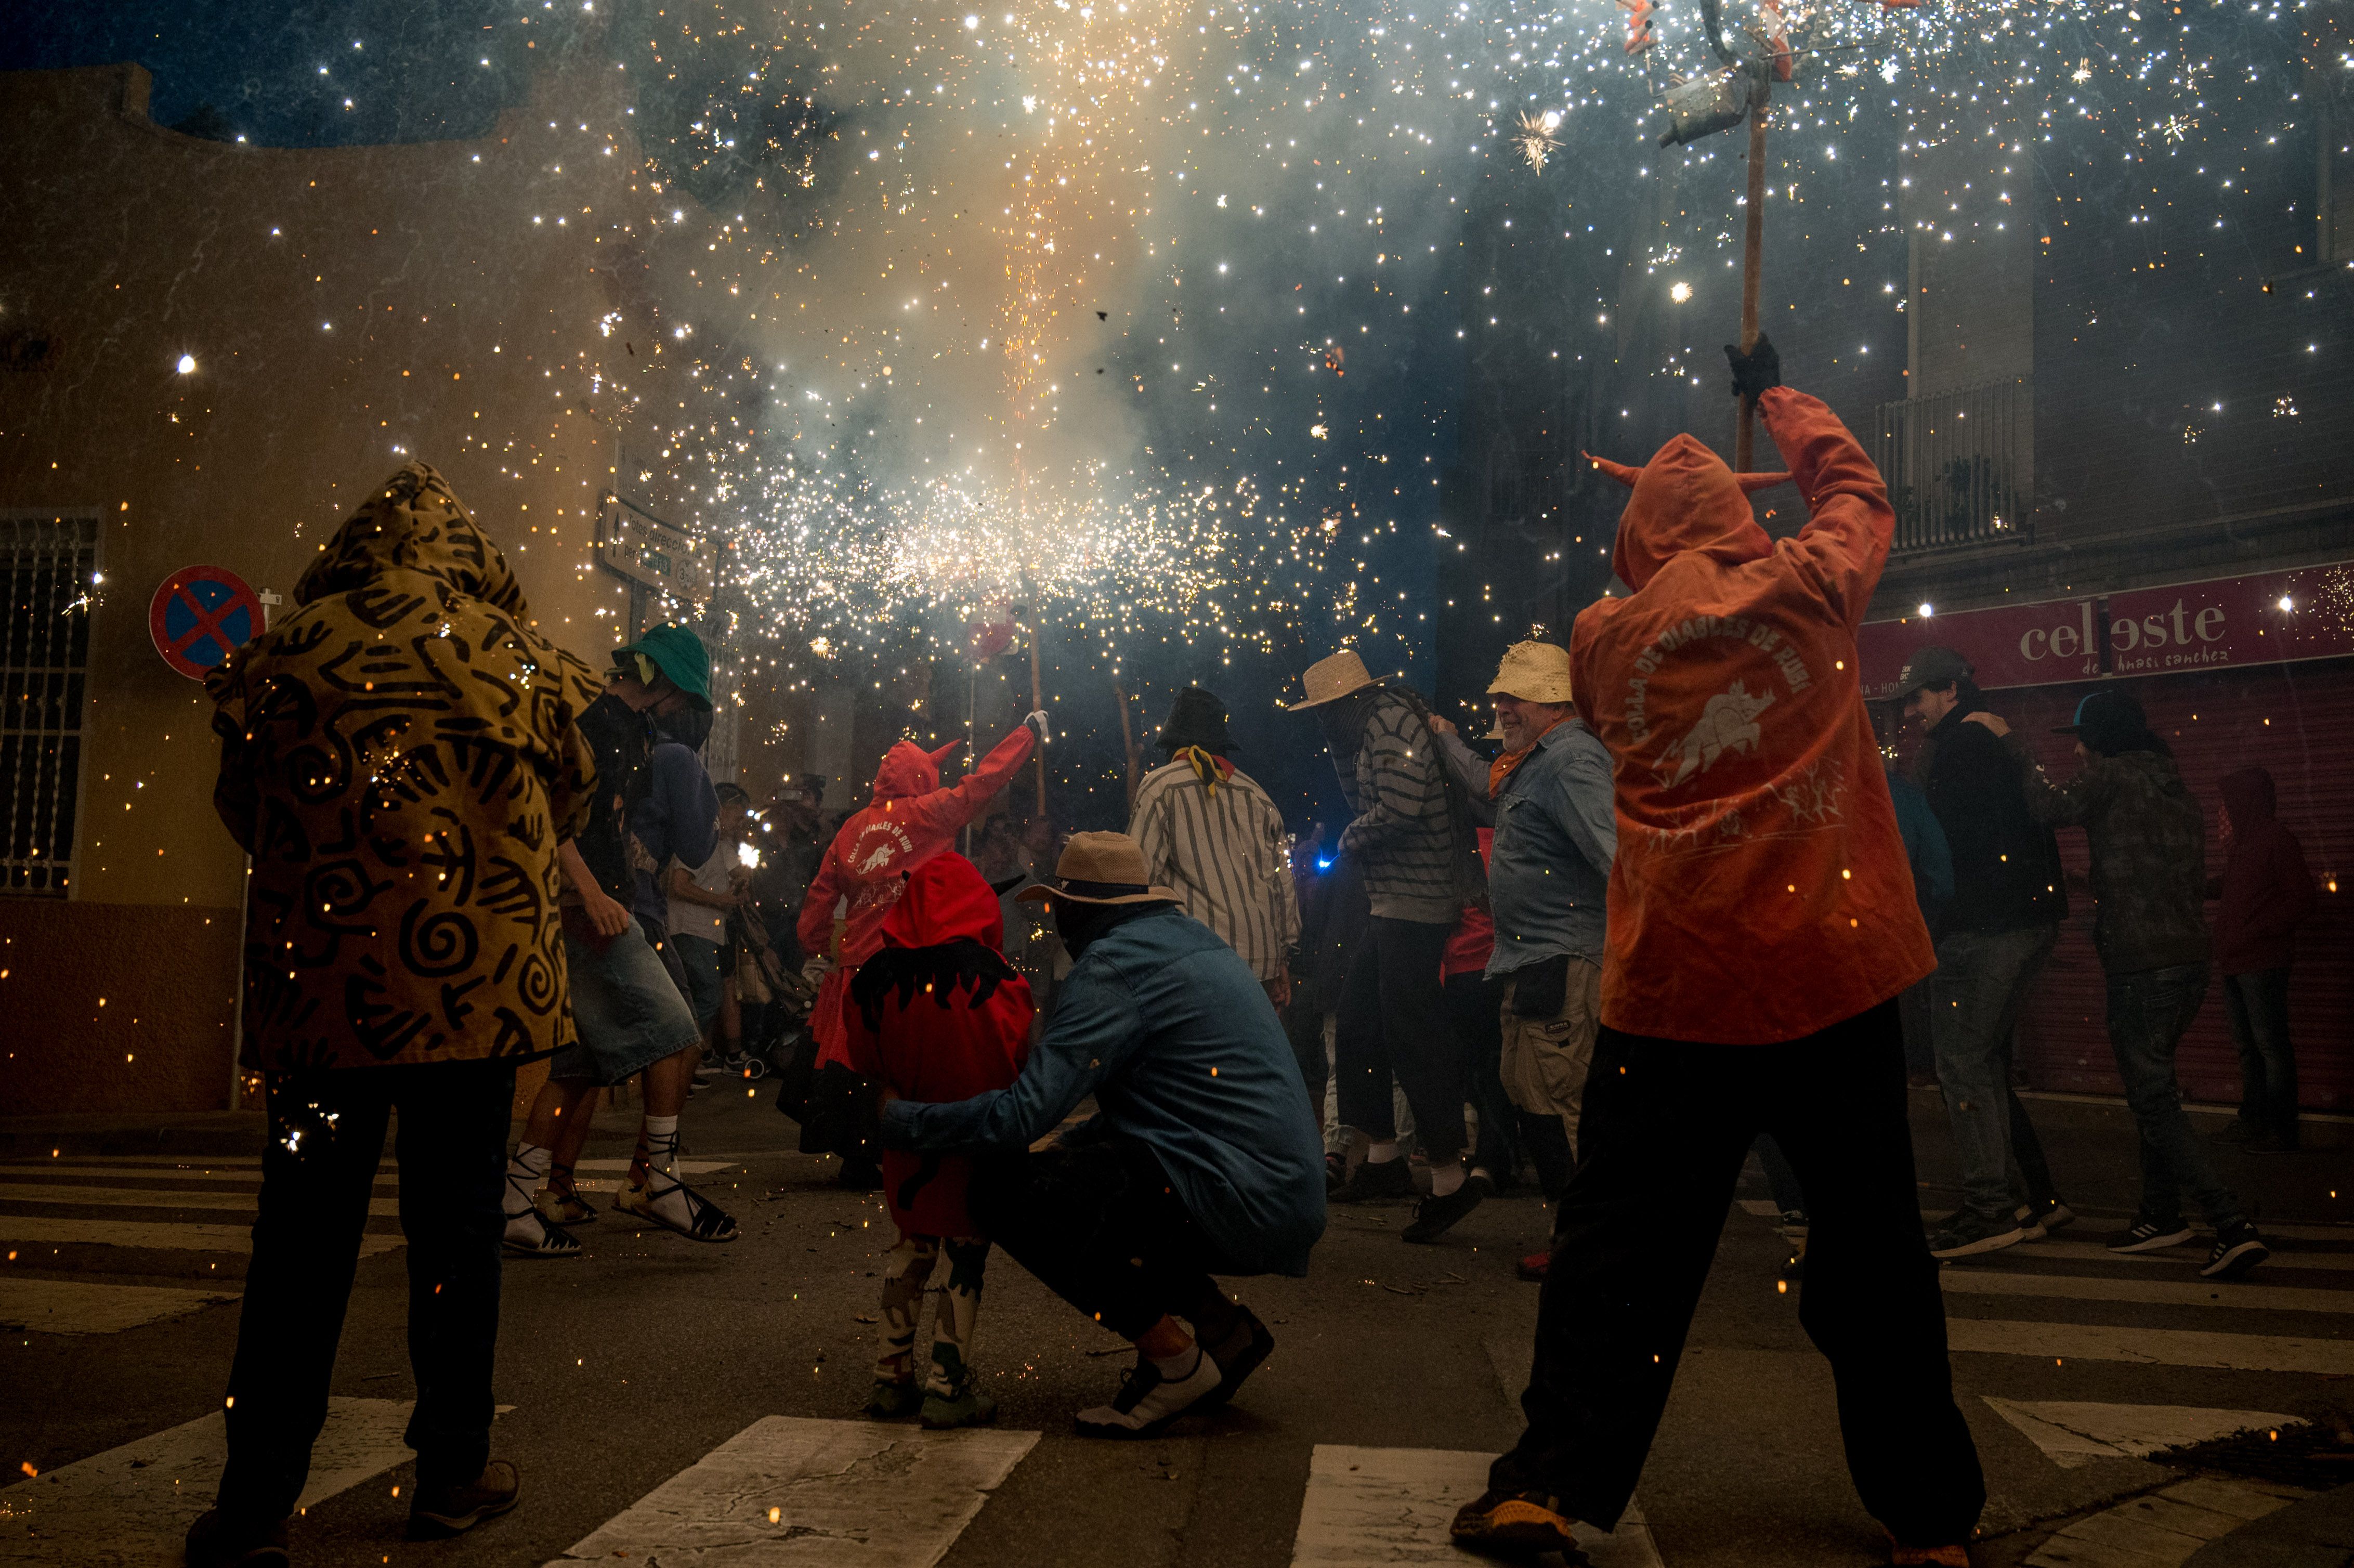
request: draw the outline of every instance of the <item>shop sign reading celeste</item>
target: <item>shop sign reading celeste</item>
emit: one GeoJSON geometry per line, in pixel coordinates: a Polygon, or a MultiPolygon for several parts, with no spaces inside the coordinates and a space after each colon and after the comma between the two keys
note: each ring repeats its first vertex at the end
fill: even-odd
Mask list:
{"type": "Polygon", "coordinates": [[[1978,685],[1991,690],[2122,676],[2132,677],[2354,655],[2354,628],[2341,609],[2354,593],[2354,562],[2281,572],[2131,590],[2112,594],[1865,624],[1857,637],[1864,696],[1891,697],[1904,662],[1917,649],[1933,644],[1955,648],[1974,663],[1978,685]]]}

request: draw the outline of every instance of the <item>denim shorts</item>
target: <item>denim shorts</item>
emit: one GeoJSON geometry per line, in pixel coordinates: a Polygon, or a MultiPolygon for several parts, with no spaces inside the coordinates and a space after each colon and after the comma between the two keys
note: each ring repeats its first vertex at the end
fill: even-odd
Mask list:
{"type": "Polygon", "coordinates": [[[551,1059],[551,1079],[589,1082],[604,1087],[619,1084],[647,1066],[700,1042],[695,1020],[660,958],[635,922],[599,950],[566,931],[569,999],[578,1038],[551,1059]]]}
{"type": "Polygon", "coordinates": [[[684,967],[693,1012],[699,1027],[707,1030],[719,1014],[722,1000],[722,948],[712,940],[689,935],[673,935],[669,938],[684,967]]]}

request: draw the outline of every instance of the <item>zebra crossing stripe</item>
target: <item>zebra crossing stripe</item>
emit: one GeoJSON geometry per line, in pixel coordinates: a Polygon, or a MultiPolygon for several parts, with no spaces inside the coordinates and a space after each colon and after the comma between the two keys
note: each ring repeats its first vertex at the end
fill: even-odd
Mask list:
{"type": "Polygon", "coordinates": [[[2239,1283],[2126,1278],[2029,1272],[1951,1268],[1940,1270],[1940,1284],[1946,1293],[2030,1297],[2185,1307],[2274,1310],[2341,1314],[2354,1311],[2354,1290],[2239,1283]]]}
{"type": "Polygon", "coordinates": [[[937,1433],[897,1425],[772,1416],[752,1424],[578,1542],[547,1568],[574,1568],[582,1562],[658,1562],[665,1568],[763,1568],[769,1563],[801,1568],[932,1568],[1040,1436],[1037,1432],[972,1429],[937,1433]]]}
{"type": "Polygon", "coordinates": [[[1949,1318],[1946,1324],[1949,1348],[1954,1352],[1977,1352],[2254,1372],[2354,1376],[2354,1340],[2312,1339],[2089,1324],[1949,1318]]]}
{"type": "MultiPolygon", "coordinates": [[[[221,1210],[251,1213],[257,1206],[258,1190],[229,1191],[194,1189],[138,1189],[111,1186],[80,1186],[58,1184],[0,1183],[0,1202],[77,1206],[120,1207],[167,1210],[221,1210]]],[[[398,1214],[398,1198],[376,1198],[366,1205],[370,1216],[389,1217],[398,1214]]]]}
{"type": "MultiPolygon", "coordinates": [[[[1461,1451],[1318,1445],[1314,1448],[1292,1556],[1292,1568],[1363,1568],[1366,1564],[1464,1564],[1468,1556],[1451,1542],[1447,1529],[1458,1509],[1484,1493],[1492,1456],[1461,1451]]],[[[1660,1558],[1639,1510],[1630,1507],[1615,1532],[1606,1533],[1580,1523],[1577,1542],[1594,1568],[1660,1568],[1660,1558]]]]}
{"type": "Polygon", "coordinates": [[[1988,1395],[1983,1401],[2038,1446],[2061,1468],[2079,1468],[2096,1457],[2140,1457],[2169,1448],[2212,1440],[2250,1430],[2302,1425],[2301,1418],[2274,1413],[2173,1405],[2146,1405],[2096,1403],[2015,1401],[1988,1395]]]}
{"type": "MultiPolygon", "coordinates": [[[[2141,1254],[2113,1254],[2101,1243],[2040,1240],[2015,1248],[1967,1260],[1968,1267],[1998,1263],[2052,1261],[2088,1262],[2141,1267],[2171,1266],[2185,1270],[2205,1262],[2206,1250],[2187,1245],[2141,1254]]],[[[2337,1272],[2354,1272],[2354,1253],[2307,1251],[2275,1247],[2257,1278],[2267,1278],[2283,1270],[2337,1272]]],[[[2276,1238],[2269,1228],[2264,1234],[2268,1242],[2276,1238]]]]}
{"type": "MultiPolygon", "coordinates": [[[[112,1221],[0,1214],[0,1242],[32,1244],[74,1244],[240,1254],[251,1252],[250,1226],[145,1221],[112,1221]]],[[[360,1255],[363,1258],[405,1246],[402,1235],[372,1234],[362,1235],[360,1255]]]]}
{"type": "Polygon", "coordinates": [[[240,1292],[33,1278],[0,1277],[0,1330],[64,1335],[112,1333],[238,1299],[240,1292]]]}
{"type": "MultiPolygon", "coordinates": [[[[110,1568],[179,1568],[186,1529],[213,1501],[226,1457],[225,1416],[217,1412],[0,1489],[0,1511],[7,1514],[9,1532],[0,1556],[10,1567],[104,1563],[110,1568]]],[[[405,1401],[334,1397],[312,1457],[311,1477],[297,1507],[308,1508],[407,1461],[411,1456],[401,1437],[412,1405],[405,1401]]]]}
{"type": "Polygon", "coordinates": [[[2024,1561],[2030,1568],[2174,1568],[2217,1539],[2307,1494],[2237,1478],[2200,1478],[2158,1489],[2062,1528],[2024,1561]]]}

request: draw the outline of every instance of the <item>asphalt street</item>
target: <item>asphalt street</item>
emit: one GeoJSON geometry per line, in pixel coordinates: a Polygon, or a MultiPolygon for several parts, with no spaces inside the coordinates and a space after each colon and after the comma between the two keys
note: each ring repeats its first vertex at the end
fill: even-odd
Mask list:
{"type": "MultiPolygon", "coordinates": [[[[1308,1279],[1234,1282],[1277,1334],[1278,1351],[1232,1408],[1134,1446],[1079,1439],[1069,1417],[1114,1392],[1127,1351],[1000,1256],[991,1260],[975,1358],[1002,1407],[994,1431],[933,1437],[864,1420],[881,1255],[893,1241],[879,1199],[834,1188],[832,1160],[800,1156],[767,1094],[721,1083],[689,1107],[685,1154],[746,1230],[735,1245],[700,1246],[608,1216],[583,1230],[585,1257],[506,1265],[494,1450],[522,1467],[520,1508],[451,1542],[405,1541],[403,1267],[392,1166],[383,1168],[307,1510],[293,1532],[300,1564],[923,1564],[1126,1568],[1453,1561],[1443,1523],[1515,1433],[1537,1296],[1511,1269],[1547,1233],[1546,1211],[1525,1189],[1489,1202],[1436,1247],[1399,1241],[1410,1208],[1337,1208],[1308,1279]]],[[[2035,1112],[2080,1223],[2054,1238],[1946,1270],[1956,1388],[1988,1473],[1986,1560],[1994,1564],[2231,1563],[2241,1530],[2252,1550],[2354,1474],[2338,1440],[2354,1398],[2354,1206],[2343,1148],[2267,1160],[2217,1153],[2276,1234],[2276,1258],[2236,1287],[2199,1281],[2200,1245],[2122,1261],[2093,1244],[2123,1223],[2133,1192],[2131,1128],[2115,1107],[2038,1102],[2035,1112]]],[[[19,1135],[0,1171],[0,1563],[168,1563],[218,1469],[220,1398],[236,1329],[256,1154],[122,1153],[119,1144],[35,1150],[19,1135]]],[[[1881,1540],[1845,1478],[1829,1378],[1777,1276],[1787,1251],[1755,1168],[1734,1206],[1633,1516],[1591,1551],[1602,1567],[1872,1563],[1881,1540]]],[[[1935,1093],[1915,1093],[1925,1210],[1951,1203],[1951,1167],[1935,1093]]],[[[600,1118],[589,1181],[613,1180],[634,1123],[627,1107],[600,1118]]]]}

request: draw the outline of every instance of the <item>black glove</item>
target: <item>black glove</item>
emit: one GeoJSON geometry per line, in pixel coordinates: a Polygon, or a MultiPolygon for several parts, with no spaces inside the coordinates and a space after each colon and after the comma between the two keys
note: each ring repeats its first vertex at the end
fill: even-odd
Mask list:
{"type": "Polygon", "coordinates": [[[1761,332],[1752,351],[1744,355],[1735,344],[1724,345],[1732,374],[1734,394],[1754,399],[1766,390],[1782,385],[1778,355],[1767,337],[1761,332]]]}
{"type": "Polygon", "coordinates": [[[1511,1012],[1522,1020],[1548,1021],[1559,1014],[1565,1004],[1568,957],[1561,954],[1512,972],[1511,1012]]]}

